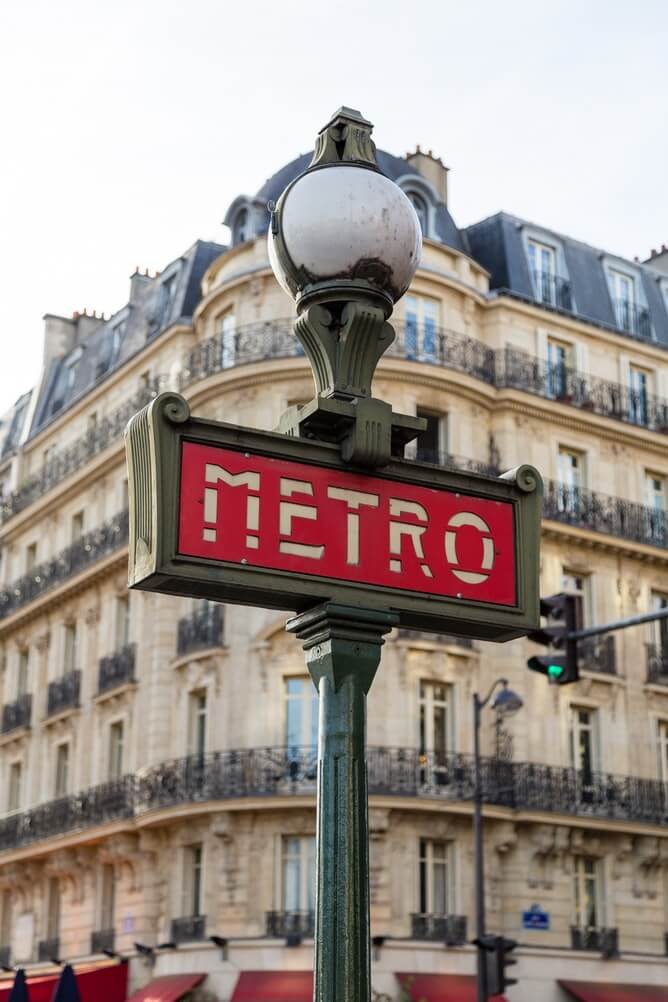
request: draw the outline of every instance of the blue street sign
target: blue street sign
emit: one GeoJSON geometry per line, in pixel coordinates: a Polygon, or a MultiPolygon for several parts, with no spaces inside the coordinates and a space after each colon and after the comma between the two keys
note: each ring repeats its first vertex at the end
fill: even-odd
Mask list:
{"type": "Polygon", "coordinates": [[[525,930],[542,931],[548,931],[550,927],[550,914],[542,910],[538,904],[533,904],[530,909],[522,913],[522,925],[525,930]]]}

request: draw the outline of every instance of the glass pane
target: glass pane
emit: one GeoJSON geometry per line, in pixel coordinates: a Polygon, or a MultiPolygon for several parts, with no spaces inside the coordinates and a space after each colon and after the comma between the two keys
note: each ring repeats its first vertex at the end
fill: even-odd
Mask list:
{"type": "Polygon", "coordinates": [[[441,915],[447,914],[447,868],[445,863],[441,861],[438,863],[434,857],[433,876],[433,900],[432,909],[434,914],[441,915]]]}
{"type": "Polygon", "coordinates": [[[283,887],[283,910],[288,911],[298,911],[300,907],[300,867],[298,858],[289,857],[284,860],[283,887]]]}
{"type": "Polygon", "coordinates": [[[436,706],[433,711],[434,729],[434,751],[442,753],[445,753],[447,749],[447,712],[445,707],[440,706],[436,706]]]}
{"type": "Polygon", "coordinates": [[[286,739],[288,747],[299,747],[302,742],[303,716],[303,702],[301,698],[293,698],[287,700],[286,721],[286,739]]]}

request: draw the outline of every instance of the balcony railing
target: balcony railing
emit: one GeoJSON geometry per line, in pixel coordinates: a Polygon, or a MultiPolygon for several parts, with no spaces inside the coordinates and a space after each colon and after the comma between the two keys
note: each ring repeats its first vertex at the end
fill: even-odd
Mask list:
{"type": "Polygon", "coordinates": [[[78,707],[80,694],[81,674],[80,670],[75,670],[49,683],[47,698],[47,716],[51,716],[69,709],[78,707]]]}
{"type": "Polygon", "coordinates": [[[302,938],[314,938],[315,916],[314,911],[271,911],[266,913],[265,920],[265,934],[270,937],[277,938],[297,937],[302,938]]]}
{"type": "Polygon", "coordinates": [[[387,357],[399,357],[411,361],[419,361],[464,373],[491,385],[495,383],[495,352],[482,342],[468,336],[429,324],[415,324],[397,321],[392,324],[397,336],[386,353],[387,357]]]}
{"type": "Polygon", "coordinates": [[[609,929],[601,927],[597,928],[593,927],[583,928],[571,926],[571,948],[580,951],[592,951],[599,952],[609,958],[617,956],[619,952],[618,945],[618,932],[616,928],[609,929]]]}
{"type": "Polygon", "coordinates": [[[30,726],[32,709],[32,696],[29,694],[24,694],[12,703],[5,704],[2,709],[2,719],[1,732],[5,734],[17,729],[30,726]]]}
{"type": "Polygon", "coordinates": [[[106,951],[114,951],[115,945],[115,930],[112,928],[101,930],[93,931],[91,935],[91,954],[97,954],[106,951]]]}
{"type": "Polygon", "coordinates": [[[206,922],[206,916],[200,915],[189,916],[172,919],[170,929],[170,940],[176,944],[204,940],[205,936],[206,922]]]}
{"type": "Polygon", "coordinates": [[[616,649],[614,636],[609,636],[592,637],[579,640],[577,644],[578,660],[578,666],[580,670],[609,675],[616,675],[616,649]]]}
{"type": "Polygon", "coordinates": [[[649,683],[668,686],[668,650],[658,645],[649,643],[646,645],[647,655],[647,680],[649,683]]]}
{"type": "MultiPolygon", "coordinates": [[[[286,797],[316,793],[317,753],[315,748],[266,747],[215,752],[171,760],[114,781],[0,819],[0,851],[96,825],[180,805],[252,797],[286,797]]],[[[668,784],[662,780],[597,772],[583,773],[571,768],[484,758],[481,767],[484,802],[516,810],[540,811],[568,816],[613,819],[653,825],[668,823],[668,784]]],[[[416,748],[371,747],[367,751],[368,783],[370,795],[434,799],[444,802],[472,802],[474,781],[472,756],[453,753],[422,753],[416,748]]]]}
{"type": "Polygon", "coordinates": [[[177,655],[182,656],[199,650],[222,646],[223,640],[224,611],[222,605],[211,603],[205,603],[202,607],[190,615],[179,620],[177,636],[177,655]]]}
{"type": "Polygon", "coordinates": [[[59,958],[60,941],[59,936],[47,939],[38,942],[37,951],[37,957],[38,961],[43,962],[54,960],[59,958]]]}
{"type": "Polygon", "coordinates": [[[553,273],[539,270],[533,270],[532,275],[536,297],[541,303],[559,308],[571,312],[573,307],[570,282],[566,279],[553,273]]]}
{"type": "Polygon", "coordinates": [[[644,338],[651,338],[652,334],[651,320],[648,309],[624,299],[618,299],[614,301],[616,322],[620,329],[644,338]]]}
{"type": "Polygon", "coordinates": [[[548,479],[544,481],[543,518],[649,545],[664,548],[668,547],[668,536],[666,514],[661,510],[613,496],[566,485],[558,481],[548,479]]]}
{"type": "Polygon", "coordinates": [[[37,566],[28,574],[17,580],[7,589],[0,592],[0,619],[9,615],[21,607],[127,543],[128,537],[128,512],[126,509],[98,528],[87,533],[51,560],[37,566]]]}
{"type": "Polygon", "coordinates": [[[0,966],[5,967],[10,967],[11,950],[10,946],[0,946],[0,966]]]}
{"type": "Polygon", "coordinates": [[[413,913],[411,917],[411,938],[423,941],[444,943],[449,946],[456,946],[465,945],[467,938],[467,923],[466,916],[452,915],[437,915],[425,913],[413,913]]]}
{"type": "Polygon", "coordinates": [[[127,683],[135,682],[135,657],[136,649],[135,644],[128,644],[111,655],[102,658],[99,663],[98,682],[98,695],[107,692],[127,683]]]}

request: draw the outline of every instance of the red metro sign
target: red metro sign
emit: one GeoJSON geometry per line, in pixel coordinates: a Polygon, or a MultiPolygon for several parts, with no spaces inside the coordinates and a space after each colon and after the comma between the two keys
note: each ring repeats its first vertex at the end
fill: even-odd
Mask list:
{"type": "Polygon", "coordinates": [[[182,555],[383,587],[511,606],[516,605],[515,530],[512,502],[479,498],[448,489],[393,482],[377,476],[326,468],[184,441],[181,464],[178,553],[182,555]]]}
{"type": "Polygon", "coordinates": [[[396,460],[380,471],[361,472],[342,462],[337,446],[193,418],[185,399],[164,393],[131,420],[126,433],[130,502],[129,582],[132,587],[297,612],[327,601],[395,612],[402,627],[498,640],[512,639],[538,626],[538,548],[541,484],[537,471],[525,466],[498,478],[447,470],[426,464],[396,460]]]}

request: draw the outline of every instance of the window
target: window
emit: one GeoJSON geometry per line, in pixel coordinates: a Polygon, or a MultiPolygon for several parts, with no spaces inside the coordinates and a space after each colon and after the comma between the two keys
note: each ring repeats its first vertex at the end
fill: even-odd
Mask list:
{"type": "Polygon", "coordinates": [[[571,765],[580,775],[581,781],[585,787],[591,786],[593,774],[598,769],[597,728],[597,711],[577,706],[570,706],[570,749],[571,765]]]}
{"type": "Polygon", "coordinates": [[[449,914],[451,910],[450,864],[451,848],[450,844],[446,842],[427,839],[420,839],[419,846],[419,910],[420,914],[443,916],[449,914]]]}
{"type": "Polygon", "coordinates": [[[569,371],[573,365],[573,346],[553,338],[548,338],[547,343],[546,366],[546,392],[549,397],[555,399],[563,399],[569,396],[569,371]]]}
{"type": "Polygon", "coordinates": [[[115,620],[114,624],[115,636],[115,649],[120,650],[128,645],[129,641],[130,619],[129,595],[125,594],[116,597],[115,608],[115,620]]]}
{"type": "Polygon", "coordinates": [[[404,300],[405,306],[405,349],[407,358],[425,361],[436,361],[438,347],[437,342],[439,319],[439,301],[413,295],[407,295],[404,300]]]}
{"type": "Polygon", "coordinates": [[[112,328],[112,340],[111,357],[112,363],[118,358],[120,351],[123,339],[125,335],[127,324],[127,320],[122,320],[112,328]]]}
{"type": "Polygon", "coordinates": [[[559,446],[557,461],[558,473],[558,490],[557,503],[559,511],[576,515],[580,512],[583,502],[583,491],[585,479],[585,458],[583,454],[563,446],[559,446]]]}
{"type": "Polygon", "coordinates": [[[668,720],[659,720],[657,725],[658,759],[658,777],[664,783],[668,783],[668,720]]]}
{"type": "Polygon", "coordinates": [[[646,471],[645,476],[645,495],[644,499],[646,509],[645,516],[646,530],[648,541],[657,545],[665,545],[666,533],[666,502],[665,477],[646,471]]]}
{"type": "Polygon", "coordinates": [[[37,562],[37,543],[33,542],[26,547],[25,554],[25,571],[27,575],[33,570],[37,562]]]}
{"type": "Polygon", "coordinates": [[[542,302],[554,305],[556,304],[556,254],[554,248],[535,240],[528,240],[528,254],[531,273],[537,299],[542,302]]]}
{"type": "Polygon", "coordinates": [[[0,904],[2,909],[0,919],[0,946],[8,947],[11,946],[12,934],[12,891],[6,888],[2,893],[0,904]]]}
{"type": "Polygon", "coordinates": [[[617,325],[623,330],[634,331],[635,309],[635,281],[632,276],[613,270],[610,274],[610,283],[617,325]]]}
{"type": "Polygon", "coordinates": [[[576,857],[574,863],[573,925],[577,928],[583,930],[597,930],[602,921],[600,868],[599,861],[590,857],[576,857]]]}
{"type": "Polygon", "coordinates": [[[114,865],[105,863],[102,867],[100,881],[100,908],[99,919],[100,923],[99,928],[102,930],[110,930],[114,929],[115,923],[115,880],[114,865]]]}
{"type": "Polygon", "coordinates": [[[235,363],[236,345],[235,324],[235,315],[233,311],[229,311],[218,318],[218,335],[220,346],[220,351],[221,367],[224,369],[233,367],[235,363]]]}
{"type": "Polygon", "coordinates": [[[408,198],[416,212],[420,225],[421,231],[424,237],[428,237],[428,210],[426,202],[422,196],[413,192],[407,192],[408,198]]]}
{"type": "Polygon", "coordinates": [[[29,686],[29,666],[30,654],[29,649],[23,649],[19,651],[19,657],[17,671],[17,683],[16,688],[17,700],[27,694],[29,686]]]}
{"type": "Polygon", "coordinates": [[[431,756],[435,765],[444,765],[451,746],[451,686],[443,683],[422,680],[419,684],[419,727],[420,753],[431,756]]]}
{"type": "Polygon", "coordinates": [[[22,766],[21,762],[16,761],[11,763],[9,767],[7,808],[8,812],[19,811],[21,804],[22,766]]]}
{"type": "Polygon", "coordinates": [[[76,623],[65,624],[64,633],[64,645],[63,668],[63,673],[67,674],[77,669],[78,645],[77,628],[76,623]]]}
{"type": "Polygon", "coordinates": [[[110,781],[116,780],[122,777],[123,773],[124,731],[124,725],[122,721],[116,721],[110,725],[109,732],[109,752],[108,777],[110,781]]]}
{"type": "Polygon", "coordinates": [[[248,229],[248,210],[242,207],[238,212],[234,220],[232,231],[232,242],[234,246],[244,242],[249,238],[248,229]]]}
{"type": "Polygon", "coordinates": [[[168,320],[176,294],[178,276],[178,272],[163,280],[160,290],[160,315],[159,324],[161,325],[168,320]]]}
{"type": "Polygon", "coordinates": [[[634,423],[645,426],[648,422],[649,383],[650,373],[636,366],[631,365],[629,369],[629,399],[628,403],[629,415],[629,420],[634,423]]]}
{"type": "Polygon", "coordinates": [[[54,795],[57,798],[66,796],[68,791],[69,775],[69,764],[70,748],[69,743],[62,743],[57,746],[56,751],[54,795]]]}
{"type": "Polygon", "coordinates": [[[426,462],[437,463],[441,461],[442,454],[447,453],[447,420],[444,416],[417,409],[417,416],[426,420],[427,426],[425,430],[419,433],[416,444],[416,458],[426,462]]]}
{"type": "Polygon", "coordinates": [[[318,696],[317,691],[309,676],[288,678],[285,682],[285,694],[286,746],[290,749],[297,749],[302,747],[311,748],[317,747],[318,712],[318,696]]]}
{"type": "MultiPolygon", "coordinates": [[[[663,671],[667,671],[666,665],[668,661],[668,618],[652,622],[648,624],[650,632],[650,645],[654,648],[654,652],[659,661],[663,671]]],[[[657,612],[668,608],[668,596],[658,593],[652,593],[651,600],[651,611],[657,612]]]]}
{"type": "Polygon", "coordinates": [[[207,699],[207,690],[200,690],[189,693],[189,717],[188,752],[192,755],[203,755],[206,750],[207,699]]]}
{"type": "Polygon", "coordinates": [[[59,879],[57,877],[49,878],[47,889],[47,916],[46,927],[47,939],[51,940],[58,939],[60,934],[60,919],[61,907],[59,879]]]}
{"type": "Polygon", "coordinates": [[[577,600],[575,607],[576,625],[577,629],[583,628],[591,623],[591,577],[563,568],[561,583],[561,590],[575,595],[577,600]]]}
{"type": "Polygon", "coordinates": [[[200,916],[202,912],[202,877],[203,849],[201,843],[185,847],[184,855],[183,893],[182,912],[183,916],[200,916]]]}
{"type": "Polygon", "coordinates": [[[308,836],[302,837],[284,837],[282,844],[282,872],[281,909],[286,912],[313,912],[315,905],[315,838],[308,836]]]}
{"type": "Polygon", "coordinates": [[[71,519],[71,542],[74,543],[81,539],[84,532],[84,511],[82,510],[74,514],[71,519]]]}

